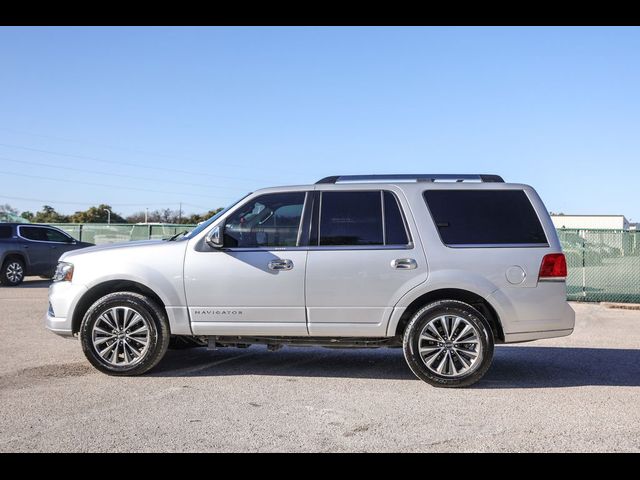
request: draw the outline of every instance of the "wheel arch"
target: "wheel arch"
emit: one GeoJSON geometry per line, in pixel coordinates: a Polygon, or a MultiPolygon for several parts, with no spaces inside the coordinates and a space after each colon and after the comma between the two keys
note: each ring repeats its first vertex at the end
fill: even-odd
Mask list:
{"type": "Polygon", "coordinates": [[[484,297],[468,290],[455,288],[441,288],[424,293],[412,301],[404,310],[392,331],[392,335],[402,335],[412,316],[419,310],[427,304],[440,300],[456,300],[461,301],[470,305],[477,309],[487,320],[491,326],[495,342],[504,342],[504,333],[501,321],[495,309],[489,301],[484,297]]]}
{"type": "Polygon", "coordinates": [[[75,334],[80,330],[81,323],[86,312],[93,303],[100,298],[110,293],[119,292],[135,292],[147,296],[157,303],[164,311],[167,314],[166,306],[159,295],[147,286],[135,281],[129,280],[109,280],[96,285],[87,290],[78,301],[73,311],[72,322],[72,333],[75,334]]]}
{"type": "Polygon", "coordinates": [[[15,251],[11,250],[6,252],[5,252],[0,261],[0,266],[3,266],[6,261],[13,258],[17,259],[23,262],[26,270],[28,267],[27,261],[26,257],[23,252],[15,251]]]}

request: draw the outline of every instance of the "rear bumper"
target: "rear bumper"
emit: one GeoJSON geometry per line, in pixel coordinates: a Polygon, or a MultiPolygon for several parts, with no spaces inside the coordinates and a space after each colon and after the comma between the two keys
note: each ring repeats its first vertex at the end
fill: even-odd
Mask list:
{"type": "Polygon", "coordinates": [[[575,324],[575,313],[566,300],[566,287],[564,282],[539,282],[536,288],[514,288],[498,290],[488,297],[489,302],[495,307],[502,324],[505,337],[505,343],[529,341],[539,339],[566,336],[572,334],[575,324]]]}
{"type": "Polygon", "coordinates": [[[514,343],[531,341],[541,339],[559,337],[567,336],[573,334],[573,327],[572,329],[539,331],[515,333],[509,334],[505,334],[505,343],[514,343]]]}

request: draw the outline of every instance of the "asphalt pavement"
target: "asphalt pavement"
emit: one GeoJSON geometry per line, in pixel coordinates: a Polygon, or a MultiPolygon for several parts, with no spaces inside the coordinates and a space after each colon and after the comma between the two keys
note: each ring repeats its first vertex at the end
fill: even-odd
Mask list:
{"type": "Polygon", "coordinates": [[[597,304],[571,303],[577,314],[576,332],[570,337],[497,347],[493,365],[482,381],[468,389],[436,389],[416,379],[406,365],[400,349],[329,349],[306,347],[288,347],[269,353],[264,346],[236,349],[171,351],[151,373],[137,378],[109,377],[93,369],[83,356],[78,340],[55,336],[44,328],[43,317],[47,307],[47,281],[29,279],[20,288],[0,287],[0,451],[148,452],[167,451],[245,451],[324,452],[361,451],[439,452],[620,451],[640,452],[640,311],[608,309],[597,304]]]}

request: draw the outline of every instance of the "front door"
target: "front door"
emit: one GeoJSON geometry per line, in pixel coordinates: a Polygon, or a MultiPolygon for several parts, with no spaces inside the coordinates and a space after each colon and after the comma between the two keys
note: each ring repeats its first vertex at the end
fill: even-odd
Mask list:
{"type": "Polygon", "coordinates": [[[319,210],[314,215],[317,219],[311,237],[307,262],[306,295],[308,314],[308,328],[310,336],[385,336],[387,323],[395,305],[404,293],[426,280],[427,266],[423,250],[413,244],[406,219],[402,214],[398,197],[390,191],[361,190],[357,191],[325,191],[320,194],[319,210]]]}
{"type": "Polygon", "coordinates": [[[46,237],[50,247],[50,263],[55,267],[57,264],[61,255],[66,252],[75,249],[75,242],[73,238],[59,230],[47,227],[42,227],[45,232],[46,237]]]}
{"type": "Polygon", "coordinates": [[[184,271],[186,295],[193,333],[197,335],[287,335],[296,336],[307,335],[304,295],[304,286],[307,250],[300,246],[301,219],[306,196],[306,191],[294,191],[283,193],[264,194],[248,200],[225,219],[224,249],[214,249],[201,240],[187,247],[184,271]]]}

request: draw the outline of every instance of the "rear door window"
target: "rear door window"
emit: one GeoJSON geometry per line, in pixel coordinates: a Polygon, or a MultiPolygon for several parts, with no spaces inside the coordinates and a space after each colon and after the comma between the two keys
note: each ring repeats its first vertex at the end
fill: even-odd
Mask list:
{"type": "Polygon", "coordinates": [[[443,243],[449,246],[502,246],[547,245],[547,239],[539,219],[530,201],[524,191],[520,190],[428,190],[424,192],[424,197],[443,243]]]}
{"type": "MultiPolygon", "coordinates": [[[[328,191],[321,194],[319,229],[319,246],[406,246],[410,244],[404,220],[397,200],[394,194],[388,191],[328,191]]],[[[317,237],[312,234],[312,244],[317,237]]]]}
{"type": "Polygon", "coordinates": [[[322,192],[319,233],[320,233],[320,246],[345,246],[384,245],[381,200],[379,191],[368,191],[364,192],[322,192]]]}
{"type": "Polygon", "coordinates": [[[19,229],[20,236],[24,238],[29,240],[40,241],[48,241],[48,238],[46,234],[45,229],[40,227],[31,227],[33,226],[25,227],[21,226],[19,229]]]}

